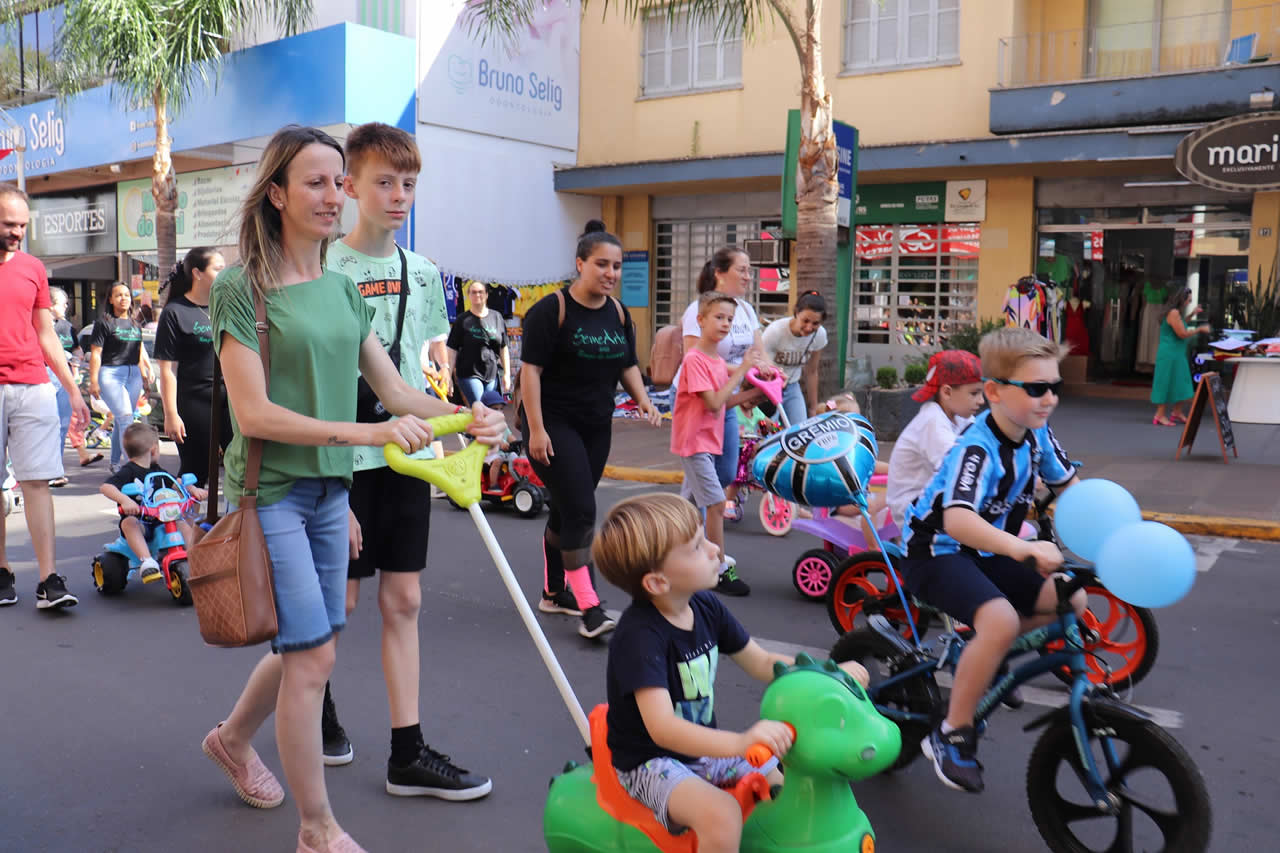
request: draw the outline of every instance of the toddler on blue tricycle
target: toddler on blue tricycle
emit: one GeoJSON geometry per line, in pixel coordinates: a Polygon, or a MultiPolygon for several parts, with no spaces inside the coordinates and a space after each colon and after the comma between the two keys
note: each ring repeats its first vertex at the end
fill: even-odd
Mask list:
{"type": "Polygon", "coordinates": [[[129,425],[123,436],[124,449],[130,459],[103,483],[99,492],[117,503],[121,517],[119,524],[121,536],[94,559],[92,573],[95,585],[100,593],[109,595],[123,591],[134,568],[144,584],[163,579],[168,590],[178,605],[189,605],[191,600],[186,568],[186,543],[192,540],[192,526],[183,516],[207,495],[207,491],[195,486],[195,475],[185,474],[178,479],[160,466],[158,436],[153,426],[140,422],[129,425]]]}

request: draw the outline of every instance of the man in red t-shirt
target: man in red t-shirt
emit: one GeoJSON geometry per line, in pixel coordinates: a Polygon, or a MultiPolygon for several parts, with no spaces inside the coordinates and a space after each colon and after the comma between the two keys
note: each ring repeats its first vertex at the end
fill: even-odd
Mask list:
{"type": "MultiPolygon", "coordinates": [[[[55,393],[45,366],[52,370],[71,398],[73,424],[84,425],[89,421],[89,412],[67,366],[63,350],[53,325],[48,280],[42,263],[20,249],[30,215],[26,194],[10,185],[0,184],[0,460],[7,452],[15,477],[22,485],[26,520],[39,570],[37,608],[63,608],[79,602],[66,588],[65,578],[55,573],[54,516],[49,480],[63,476],[60,423],[55,393]]],[[[9,567],[5,549],[4,520],[0,517],[0,605],[16,604],[15,578],[9,567]]]]}

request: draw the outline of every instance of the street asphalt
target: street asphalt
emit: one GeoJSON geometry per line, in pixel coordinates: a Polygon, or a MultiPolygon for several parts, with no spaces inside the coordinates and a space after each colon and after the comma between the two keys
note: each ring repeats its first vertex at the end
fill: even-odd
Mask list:
{"type": "MultiPolygon", "coordinates": [[[[20,509],[8,519],[9,558],[17,575],[20,602],[0,611],[0,851],[293,851],[298,825],[292,800],[270,812],[246,808],[200,749],[200,740],[228,711],[261,649],[219,650],[201,644],[193,610],[177,608],[159,586],[130,587],[121,598],[100,598],[88,580],[91,556],[115,534],[115,511],[95,491],[106,470],[74,468],[71,486],[56,492],[59,568],[81,600],[79,607],[55,614],[35,611],[36,572],[20,509]]],[[[435,500],[429,566],[422,578],[423,728],[429,742],[461,764],[493,776],[494,792],[482,801],[459,804],[390,797],[382,790],[389,739],[375,597],[370,588],[342,638],[332,684],[340,715],[356,747],[354,764],[326,770],[334,810],[343,826],[370,851],[542,851],[541,816],[549,779],[570,759],[585,760],[582,744],[468,517],[435,500]]],[[[1214,806],[1213,850],[1272,850],[1280,829],[1274,798],[1280,784],[1280,744],[1274,731],[1275,647],[1280,638],[1280,603],[1276,594],[1280,544],[1197,538],[1201,574],[1186,600],[1157,612],[1160,634],[1159,662],[1131,699],[1177,727],[1171,730],[1203,772],[1214,806]]],[[[1020,727],[1065,696],[1053,679],[1043,679],[1022,711],[999,711],[981,747],[988,789],[979,797],[944,789],[923,760],[903,772],[858,783],[854,792],[876,828],[882,851],[1031,851],[1044,849],[1025,803],[1025,767],[1035,737],[1020,727]]],[[[799,599],[788,574],[797,555],[820,543],[798,532],[781,539],[766,536],[749,511],[748,520],[729,529],[728,546],[754,593],[728,604],[754,635],[778,647],[829,648],[836,638],[822,607],[799,599]]],[[[604,701],[606,645],[579,638],[574,619],[538,616],[584,707],[604,701]]],[[[521,520],[494,509],[489,519],[533,604],[541,581],[540,520],[521,520]]],[[[720,669],[715,703],[723,727],[743,728],[755,719],[762,687],[728,664],[720,669]]],[[[601,509],[652,486],[608,482],[597,493],[601,509]]],[[[281,773],[271,726],[254,743],[269,767],[281,773]]],[[[626,595],[605,586],[606,607],[624,607],[626,595]]],[[[176,463],[171,445],[165,444],[165,463],[176,463]]]]}

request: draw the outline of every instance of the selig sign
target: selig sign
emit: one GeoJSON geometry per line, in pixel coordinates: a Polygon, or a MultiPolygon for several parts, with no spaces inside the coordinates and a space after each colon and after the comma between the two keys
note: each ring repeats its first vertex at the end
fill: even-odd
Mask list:
{"type": "Polygon", "coordinates": [[[1239,115],[1208,125],[1190,134],[1181,141],[1175,154],[1175,165],[1180,174],[1198,184],[1225,191],[1252,192],[1280,189],[1280,113],[1271,112],[1263,114],[1239,115]]]}

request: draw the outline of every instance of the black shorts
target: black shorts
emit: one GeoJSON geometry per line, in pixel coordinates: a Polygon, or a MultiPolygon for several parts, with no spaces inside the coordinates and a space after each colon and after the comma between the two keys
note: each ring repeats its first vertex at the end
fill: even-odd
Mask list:
{"type": "Polygon", "coordinates": [[[1038,572],[1007,556],[997,555],[985,557],[963,552],[922,559],[905,558],[899,561],[904,583],[911,594],[972,627],[977,609],[989,601],[1000,598],[1008,599],[1016,611],[1024,617],[1032,616],[1041,590],[1047,579],[1038,572]]]}
{"type": "Polygon", "coordinates": [[[145,539],[149,540],[156,529],[164,523],[154,518],[146,518],[139,515],[131,516],[122,514],[118,521],[118,528],[121,534],[124,535],[123,524],[124,518],[133,518],[141,523],[143,528],[143,535],[145,539]]]}
{"type": "Polygon", "coordinates": [[[429,535],[431,496],[431,485],[419,479],[400,474],[385,466],[380,468],[355,472],[349,496],[350,506],[362,528],[363,547],[358,558],[349,562],[348,579],[372,578],[376,570],[391,572],[419,572],[425,567],[429,535]]]}

